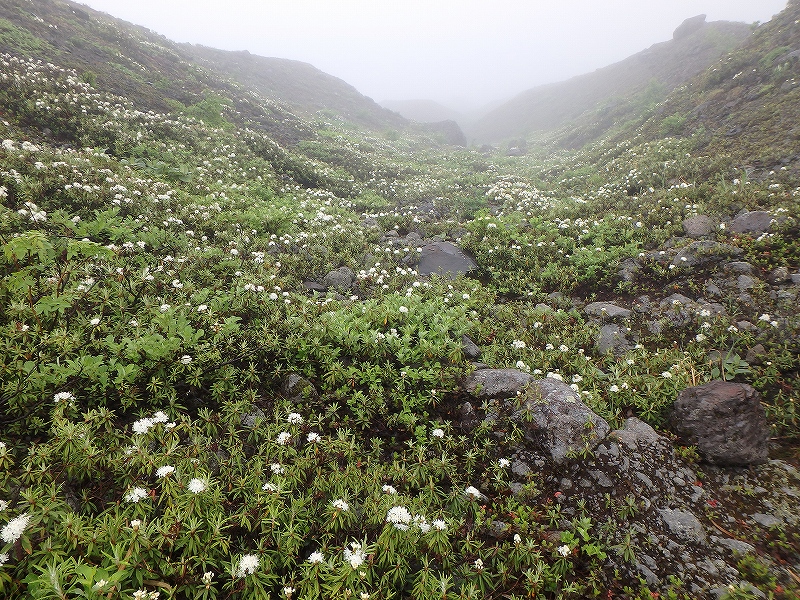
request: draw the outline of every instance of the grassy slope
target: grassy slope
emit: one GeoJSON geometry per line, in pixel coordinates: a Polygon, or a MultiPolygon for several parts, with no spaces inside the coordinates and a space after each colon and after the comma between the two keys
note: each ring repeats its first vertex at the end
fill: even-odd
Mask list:
{"type": "MultiPolygon", "coordinates": [[[[182,597],[273,597],[294,586],[299,597],[343,597],[345,587],[378,598],[494,598],[602,596],[650,597],[650,591],[692,597],[677,581],[646,589],[623,557],[625,539],[646,548],[648,520],[622,519],[611,506],[624,506],[624,495],[564,520],[553,497],[561,472],[547,468],[520,479],[500,463],[523,443],[510,420],[505,438],[484,427],[467,432],[459,425],[457,380],[472,367],[462,354],[461,335],[475,339],[490,366],[540,370],[576,383],[589,407],[618,427],[631,412],[659,426],[679,389],[713,377],[710,353],[764,345],[768,360],[736,376],[761,390],[777,436],[797,440],[798,322],[795,306],[758,287],[751,305],[727,295],[728,317],[691,316],[686,325],[655,334],[634,321],[642,346],[619,358],[598,353],[593,346],[598,327],[574,307],[597,297],[625,302],[644,292],[658,299],[676,290],[700,296],[708,273],[666,268],[656,257],[685,245],[679,222],[699,211],[725,220],[742,202],[783,215],[798,215],[799,179],[789,168],[747,185],[732,183],[739,156],[711,165],[703,152],[728,139],[720,136],[664,140],[655,120],[636,138],[612,139],[581,152],[513,158],[439,148],[429,136],[405,132],[392,142],[335,119],[290,121],[290,130],[271,128],[270,103],[226,82],[192,79],[197,70],[176,66],[169,90],[191,89],[194,111],[165,102],[174,112],[148,113],[159,95],[118,68],[89,85],[61,67],[74,59],[50,49],[55,67],[3,56],[0,138],[11,140],[0,149],[2,353],[0,499],[8,504],[1,519],[32,515],[24,535],[0,548],[9,557],[0,570],[0,591],[11,597],[54,596],[56,581],[68,598],[104,580],[127,598],[140,587],[182,597]],[[405,266],[414,242],[395,243],[382,232],[455,236],[476,255],[479,278],[425,281],[405,266]],[[345,295],[310,296],[302,284],[344,264],[358,272],[358,284],[345,295]],[[394,505],[441,526],[401,533],[385,521],[394,505]],[[637,280],[624,285],[617,274],[619,262],[646,254],[637,280]],[[231,100],[219,120],[198,100],[210,91],[231,100]],[[300,374],[314,386],[303,392],[286,391],[286,374],[300,374]],[[364,575],[345,557],[364,543],[364,575]],[[260,560],[255,574],[241,574],[244,556],[260,560]],[[412,207],[429,202],[444,216],[432,218],[412,207]],[[479,504],[464,495],[470,485],[487,495],[479,504]],[[288,132],[301,140],[288,150],[280,146],[288,132]],[[521,497],[508,494],[510,480],[525,486],[521,497]],[[735,327],[744,318],[756,324],[754,332],[735,327]],[[325,553],[324,564],[307,561],[316,550],[325,553]],[[495,519],[510,526],[496,537],[495,519]]],[[[739,247],[761,276],[780,266],[800,268],[795,221],[761,240],[717,231],[713,238],[739,247]]],[[[798,532],[760,530],[768,577],[747,576],[777,597],[791,598],[791,577],[770,559],[797,560],[798,532]]],[[[121,25],[110,36],[124,53],[170,64],[174,52],[132,42],[138,31],[121,25]]],[[[41,53],[46,46],[18,31],[34,20],[20,13],[17,29],[2,28],[41,53]]],[[[783,40],[778,27],[761,32],[762,51],[783,40]]]]}
{"type": "MultiPolygon", "coordinates": [[[[601,116],[608,113],[636,111],[663,98],[673,89],[691,77],[701,72],[711,63],[741,43],[749,36],[750,28],[745,24],[722,22],[708,24],[683,38],[658,44],[618,63],[566,81],[528,90],[481,118],[468,132],[468,137],[479,142],[494,142],[506,139],[518,139],[538,132],[554,130],[578,118],[588,111],[599,111],[601,116]]],[[[604,130],[596,130],[584,143],[601,136],[604,130]]]]}

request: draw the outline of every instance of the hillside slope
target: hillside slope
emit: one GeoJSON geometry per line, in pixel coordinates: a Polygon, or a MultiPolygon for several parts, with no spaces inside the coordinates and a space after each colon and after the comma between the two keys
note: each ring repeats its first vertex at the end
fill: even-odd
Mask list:
{"type": "Polygon", "coordinates": [[[46,61],[57,60],[59,64],[77,71],[83,78],[112,93],[134,99],[141,109],[162,112],[175,109],[175,101],[187,106],[198,104],[212,94],[224,100],[236,98],[233,108],[285,143],[292,143],[309,135],[301,121],[293,113],[310,116],[323,109],[365,127],[384,129],[402,127],[406,121],[359,93],[350,85],[307,64],[296,61],[255,56],[245,52],[230,52],[186,44],[177,44],[148,30],[66,0],[9,0],[0,4],[0,52],[19,53],[46,61]],[[241,90],[249,90],[258,94],[256,98],[249,97],[241,90]]]}
{"type": "Polygon", "coordinates": [[[706,23],[702,21],[698,26],[685,32],[679,27],[673,40],[657,44],[620,62],[568,80],[535,88],[522,93],[483,117],[467,131],[467,137],[474,142],[495,142],[511,138],[523,138],[537,132],[554,130],[590,110],[633,101],[632,110],[639,110],[662,99],[673,89],[697,74],[748,38],[752,28],[742,23],[720,22],[706,23]]]}

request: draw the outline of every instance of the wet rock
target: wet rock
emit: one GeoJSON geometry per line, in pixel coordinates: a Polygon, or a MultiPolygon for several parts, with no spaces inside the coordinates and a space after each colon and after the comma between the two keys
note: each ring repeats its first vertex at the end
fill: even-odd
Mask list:
{"type": "Polygon", "coordinates": [[[466,358],[470,360],[476,360],[480,358],[482,354],[481,349],[475,344],[473,340],[466,335],[462,335],[462,350],[466,358]]]}
{"type": "Polygon", "coordinates": [[[752,517],[753,521],[765,528],[769,529],[769,528],[780,525],[782,524],[782,520],[770,514],[759,513],[755,513],[752,517]]]}
{"type": "Polygon", "coordinates": [[[630,317],[631,311],[610,302],[594,302],[585,306],[584,311],[587,316],[620,322],[630,317]]]}
{"type": "Polygon", "coordinates": [[[688,511],[667,508],[659,510],[660,515],[670,531],[683,540],[690,542],[703,544],[707,542],[707,538],[703,526],[694,514],[688,511]]]}
{"type": "Polygon", "coordinates": [[[316,282],[312,281],[304,281],[303,286],[309,291],[313,292],[324,293],[327,289],[327,287],[316,282]]]}
{"type": "Polygon", "coordinates": [[[763,363],[766,357],[766,351],[765,347],[761,344],[757,344],[749,349],[745,358],[746,362],[752,365],[759,365],[763,363]]]}
{"type": "Polygon", "coordinates": [[[715,225],[713,220],[709,217],[705,215],[695,215],[684,220],[682,224],[686,235],[693,238],[700,238],[708,236],[714,231],[715,225]]]}
{"type": "Polygon", "coordinates": [[[751,263],[743,261],[733,261],[725,265],[724,269],[728,272],[739,275],[751,275],[753,272],[753,266],[751,263]]]}
{"type": "Polygon", "coordinates": [[[651,427],[646,423],[635,417],[626,419],[623,430],[615,430],[609,434],[609,438],[615,439],[630,450],[644,450],[649,448],[664,447],[669,444],[668,440],[660,435],[651,427]]]}
{"type": "Polygon", "coordinates": [[[733,219],[730,226],[731,230],[737,233],[743,233],[760,234],[769,230],[771,223],[773,219],[771,214],[766,211],[751,211],[740,214],[733,219]]]}
{"type": "Polygon", "coordinates": [[[512,398],[534,381],[534,377],[529,374],[516,369],[482,369],[474,372],[466,379],[463,386],[466,391],[480,399],[512,398]]]}
{"type": "Polygon", "coordinates": [[[672,262],[675,266],[691,267],[700,266],[721,262],[730,257],[741,255],[743,251],[739,248],[727,244],[706,240],[701,240],[692,243],[678,251],[672,262]]]}
{"type": "Polygon", "coordinates": [[[788,267],[779,267],[770,272],[768,277],[768,281],[774,285],[777,285],[791,281],[791,276],[788,267]]]}
{"type": "Polygon", "coordinates": [[[523,431],[526,439],[532,442],[556,463],[562,463],[572,454],[594,449],[606,436],[610,429],[606,421],[594,413],[581,402],[576,392],[566,384],[555,379],[548,378],[543,380],[534,380],[520,398],[521,408],[514,415],[523,431]]]}
{"type": "Polygon", "coordinates": [[[712,542],[718,545],[725,547],[738,554],[743,554],[755,552],[755,547],[747,542],[730,538],[720,538],[713,536],[711,537],[712,542]]]}
{"type": "Polygon", "coordinates": [[[611,352],[616,356],[621,355],[635,347],[634,343],[628,339],[626,329],[614,324],[607,324],[602,327],[595,341],[596,347],[599,353],[611,352]]]}
{"type": "Polygon", "coordinates": [[[296,374],[292,373],[285,377],[281,384],[280,391],[284,397],[293,401],[297,401],[309,398],[317,398],[318,394],[313,384],[308,380],[296,374]]]}
{"type": "Polygon", "coordinates": [[[325,274],[322,283],[326,289],[332,289],[341,292],[346,292],[351,289],[355,275],[351,268],[344,266],[325,274]]]}
{"type": "Polygon", "coordinates": [[[465,274],[478,267],[476,262],[457,246],[449,242],[435,242],[424,246],[420,255],[418,270],[419,274],[424,276],[436,274],[448,277],[454,277],[460,274],[465,274]]]}
{"type": "Polygon", "coordinates": [[[715,381],[707,384],[682,390],[675,401],[670,421],[675,432],[685,445],[695,445],[703,458],[709,462],[722,465],[747,465],[764,463],[768,457],[768,445],[769,431],[764,410],[760,403],[760,394],[749,385],[722,381],[715,381]]]}
{"type": "Polygon", "coordinates": [[[250,411],[242,415],[241,419],[241,423],[243,427],[250,429],[254,428],[259,422],[264,420],[266,416],[262,409],[256,406],[252,406],[250,411]]]}

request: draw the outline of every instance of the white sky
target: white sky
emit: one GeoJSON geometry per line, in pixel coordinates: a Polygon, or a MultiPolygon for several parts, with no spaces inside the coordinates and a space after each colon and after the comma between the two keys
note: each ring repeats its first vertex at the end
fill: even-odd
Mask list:
{"type": "Polygon", "coordinates": [[[671,37],[674,29],[686,18],[705,12],[709,20],[766,21],[786,6],[786,0],[116,0],[82,0],[88,6],[145,27],[178,42],[191,42],[228,50],[248,50],[254,54],[301,60],[343,79],[374,100],[427,98],[463,107],[474,106],[510,96],[535,85],[562,80],[615,62],[671,37]]]}

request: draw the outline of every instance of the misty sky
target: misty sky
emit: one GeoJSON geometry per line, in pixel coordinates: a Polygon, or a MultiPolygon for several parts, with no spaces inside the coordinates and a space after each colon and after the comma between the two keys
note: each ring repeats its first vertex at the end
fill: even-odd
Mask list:
{"type": "Polygon", "coordinates": [[[535,85],[561,80],[605,66],[671,37],[674,29],[686,18],[705,12],[710,20],[766,21],[786,6],[785,0],[117,0],[83,0],[88,6],[146,27],[173,40],[308,62],[328,73],[340,77],[377,101],[426,98],[467,109],[510,96],[535,85]]]}

